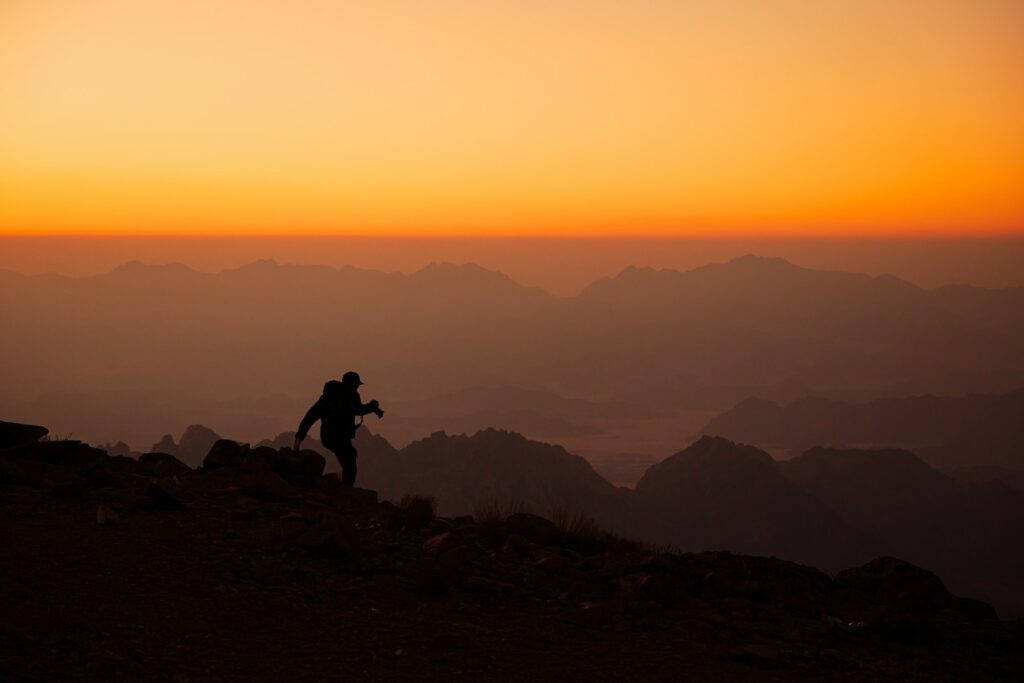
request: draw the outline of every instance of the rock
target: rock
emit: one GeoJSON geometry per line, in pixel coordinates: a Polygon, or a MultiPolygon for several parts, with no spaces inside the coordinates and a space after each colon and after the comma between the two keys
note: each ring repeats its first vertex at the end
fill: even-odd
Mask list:
{"type": "Polygon", "coordinates": [[[469,576],[465,582],[465,587],[470,590],[489,593],[509,593],[515,591],[517,587],[513,584],[506,582],[479,576],[469,576]]]}
{"type": "Polygon", "coordinates": [[[247,446],[243,446],[237,442],[226,439],[219,439],[212,446],[203,461],[203,469],[210,470],[228,466],[239,467],[243,464],[245,456],[248,450],[247,446]]]}
{"type": "Polygon", "coordinates": [[[241,491],[244,495],[263,500],[293,500],[301,496],[300,492],[279,476],[270,470],[259,470],[251,472],[245,472],[242,480],[241,491]]]}
{"type": "Polygon", "coordinates": [[[80,484],[73,482],[59,482],[51,486],[50,490],[53,495],[59,498],[83,498],[83,493],[82,488],[80,484]]]}
{"type": "Polygon", "coordinates": [[[47,435],[50,431],[46,428],[41,426],[24,424],[12,422],[0,421],[0,449],[5,449],[34,444],[47,435]]]}
{"type": "Polygon", "coordinates": [[[307,516],[298,512],[291,512],[281,516],[278,520],[279,526],[276,535],[278,539],[287,542],[296,542],[298,538],[302,537],[318,520],[307,516]]]}
{"type": "Polygon", "coordinates": [[[359,540],[358,530],[352,523],[341,520],[332,519],[317,522],[313,524],[303,533],[294,540],[296,545],[312,552],[335,557],[350,556],[358,546],[359,540]]]}
{"type": "Polygon", "coordinates": [[[136,500],[136,506],[140,509],[151,511],[180,511],[185,509],[184,505],[179,499],[162,487],[157,484],[150,482],[142,491],[136,500]]]}
{"type": "Polygon", "coordinates": [[[138,460],[137,473],[142,475],[162,478],[176,475],[191,471],[190,468],[173,455],[166,453],[147,453],[141,455],[138,460]]]}
{"type": "Polygon", "coordinates": [[[287,467],[286,463],[282,465],[286,459],[278,450],[265,446],[258,446],[251,449],[246,455],[241,465],[242,469],[253,470],[270,469],[279,474],[286,475],[290,473],[290,468],[287,467]]]}
{"type": "Polygon", "coordinates": [[[567,559],[556,553],[552,553],[536,561],[534,565],[536,569],[551,573],[559,573],[563,572],[568,568],[569,564],[567,559]]]}
{"type": "Polygon", "coordinates": [[[407,527],[413,529],[422,529],[428,527],[434,517],[435,503],[432,497],[421,496],[406,496],[393,512],[388,524],[393,528],[407,527]]]}
{"type": "Polygon", "coordinates": [[[41,442],[8,450],[4,454],[12,457],[28,459],[62,467],[77,468],[83,468],[105,461],[108,457],[105,451],[94,448],[76,440],[41,442]]]}
{"type": "Polygon", "coordinates": [[[457,535],[451,532],[443,532],[428,539],[423,545],[423,550],[430,552],[440,552],[449,550],[461,544],[461,541],[457,535]]]}
{"type": "MultiPolygon", "coordinates": [[[[342,486],[339,481],[337,487],[330,492],[330,499],[331,503],[335,508],[344,509],[357,508],[377,505],[378,501],[378,495],[376,491],[354,487],[346,486],[342,486]]],[[[337,479],[336,475],[327,475],[328,477],[333,476],[337,479]]]]}
{"type": "Polygon", "coordinates": [[[599,627],[607,621],[609,614],[605,605],[599,602],[589,601],[576,606],[571,607],[561,615],[561,619],[568,622],[582,627],[591,628],[599,627]]]}
{"type": "Polygon", "coordinates": [[[101,504],[98,506],[96,520],[98,525],[118,525],[120,522],[120,515],[106,504],[101,504]]]}
{"type": "Polygon", "coordinates": [[[96,488],[103,488],[117,485],[119,481],[118,477],[109,469],[105,467],[91,467],[86,470],[80,472],[81,476],[88,482],[89,486],[96,488]]]}
{"type": "Polygon", "coordinates": [[[835,578],[835,583],[842,588],[855,593],[873,603],[890,607],[902,612],[952,610],[968,617],[988,619],[996,619],[995,609],[983,602],[959,598],[950,593],[939,578],[931,572],[895,558],[889,557],[880,557],[860,567],[842,571],[835,578]]]}
{"type": "Polygon", "coordinates": [[[462,548],[456,548],[446,552],[425,557],[412,566],[412,570],[417,589],[423,592],[433,594],[442,594],[463,584],[466,580],[466,556],[462,548]]]}
{"type": "Polygon", "coordinates": [[[751,643],[743,646],[731,652],[730,659],[764,669],[775,669],[780,667],[782,663],[778,650],[771,645],[759,643],[751,643]]]}
{"type": "Polygon", "coordinates": [[[511,534],[506,539],[502,551],[503,553],[512,557],[520,558],[525,556],[528,553],[532,546],[531,542],[525,536],[518,534],[511,534]]]}
{"type": "Polygon", "coordinates": [[[516,513],[509,516],[505,522],[505,528],[508,534],[518,534],[539,545],[549,545],[555,543],[562,534],[558,527],[551,521],[543,517],[527,513],[516,513]]]}
{"type": "Polygon", "coordinates": [[[9,460],[0,459],[0,485],[21,486],[38,486],[40,480],[36,477],[30,476],[25,470],[14,462],[9,460]]]}
{"type": "Polygon", "coordinates": [[[307,449],[299,450],[295,455],[294,466],[297,474],[312,478],[320,477],[323,473],[326,463],[325,458],[315,451],[307,449]]]}
{"type": "Polygon", "coordinates": [[[636,582],[637,589],[648,598],[666,607],[677,606],[685,600],[685,592],[684,587],[678,579],[669,574],[659,573],[641,575],[636,582]]]}
{"type": "Polygon", "coordinates": [[[453,519],[442,517],[434,517],[429,524],[429,528],[439,531],[455,531],[459,529],[459,525],[453,519]]]}

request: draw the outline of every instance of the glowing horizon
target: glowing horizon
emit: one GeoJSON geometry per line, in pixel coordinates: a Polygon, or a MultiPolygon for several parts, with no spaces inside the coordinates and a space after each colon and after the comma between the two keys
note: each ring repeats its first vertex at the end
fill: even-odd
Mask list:
{"type": "Polygon", "coordinates": [[[698,0],[689,3],[561,0],[538,2],[343,3],[318,0],[247,2],[68,0],[57,2],[14,0],[0,11],[0,235],[593,235],[820,236],[1024,234],[1024,5],[1014,0],[778,1],[698,0]]]}

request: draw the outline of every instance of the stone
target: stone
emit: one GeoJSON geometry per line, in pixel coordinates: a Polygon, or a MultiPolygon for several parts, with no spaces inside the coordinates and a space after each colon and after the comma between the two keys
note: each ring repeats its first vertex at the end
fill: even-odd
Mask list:
{"type": "Polygon", "coordinates": [[[530,550],[533,544],[526,537],[519,534],[511,534],[506,539],[502,551],[503,553],[512,557],[520,558],[525,556],[530,550]]]}
{"type": "Polygon", "coordinates": [[[569,564],[567,559],[556,553],[552,553],[536,561],[534,567],[545,572],[556,573],[564,572],[568,568],[569,564]]]}
{"type": "Polygon", "coordinates": [[[929,571],[893,557],[880,557],[860,567],[845,570],[836,575],[835,583],[843,589],[856,593],[873,603],[905,611],[934,612],[945,609],[986,618],[995,618],[995,610],[986,604],[975,600],[966,601],[951,594],[938,576],[929,571]]]}
{"type": "Polygon", "coordinates": [[[218,439],[209,450],[203,461],[203,467],[206,471],[223,467],[238,467],[242,465],[249,446],[244,447],[236,441],[225,439],[218,439]]]}
{"type": "Polygon", "coordinates": [[[359,540],[358,530],[352,523],[341,520],[330,519],[320,521],[313,524],[303,533],[295,539],[295,544],[309,551],[324,555],[335,557],[350,556],[358,546],[359,540]]]}
{"type": "Polygon", "coordinates": [[[477,576],[469,576],[465,582],[466,589],[480,592],[493,593],[509,593],[516,590],[516,586],[510,583],[498,580],[477,576]]]}
{"type": "Polygon", "coordinates": [[[173,455],[166,453],[146,453],[139,456],[136,472],[141,475],[161,478],[173,476],[185,473],[191,471],[189,467],[173,455]]]}
{"type": "Polygon", "coordinates": [[[118,525],[120,522],[120,515],[110,507],[101,503],[98,507],[96,520],[98,525],[118,525]]]}
{"type": "Polygon", "coordinates": [[[411,568],[417,589],[422,592],[432,594],[442,594],[463,584],[467,579],[465,555],[457,548],[450,551],[424,557],[411,568]]]}
{"type": "Polygon", "coordinates": [[[528,513],[516,513],[509,516],[505,522],[505,529],[508,534],[518,534],[539,545],[552,545],[561,537],[562,533],[558,527],[551,521],[543,517],[528,513]]]}
{"type": "Polygon", "coordinates": [[[59,498],[83,498],[83,493],[82,488],[80,484],[73,482],[60,482],[53,485],[50,490],[53,495],[59,498]]]}
{"type": "Polygon", "coordinates": [[[678,606],[685,598],[685,593],[679,580],[669,574],[660,573],[656,574],[644,574],[637,578],[636,585],[638,590],[649,599],[667,607],[678,606]]]}
{"type": "Polygon", "coordinates": [[[287,469],[279,467],[279,462],[284,460],[283,456],[275,449],[265,446],[258,446],[251,449],[246,455],[241,467],[248,470],[271,469],[280,474],[279,469],[287,469]]]}
{"type": "Polygon", "coordinates": [[[257,470],[259,471],[248,472],[242,480],[241,492],[245,495],[262,500],[293,500],[301,496],[300,492],[279,476],[270,470],[257,470]]]}
{"type": "Polygon", "coordinates": [[[155,483],[150,482],[142,491],[136,500],[136,506],[140,509],[151,511],[180,511],[185,509],[184,505],[179,499],[162,487],[155,483]]]}
{"type": "MultiPolygon", "coordinates": [[[[376,506],[378,502],[378,495],[376,491],[354,487],[340,485],[340,480],[338,484],[330,493],[330,500],[333,507],[341,509],[345,509],[376,506]]],[[[333,476],[337,479],[336,475],[327,475],[328,477],[333,476]]]]}
{"type": "Polygon", "coordinates": [[[0,449],[4,449],[33,444],[37,442],[49,433],[48,429],[41,426],[24,424],[12,422],[0,421],[0,449]]]}
{"type": "Polygon", "coordinates": [[[455,547],[461,544],[461,541],[457,535],[451,532],[442,532],[426,540],[423,544],[423,550],[430,552],[441,552],[455,547]]]}

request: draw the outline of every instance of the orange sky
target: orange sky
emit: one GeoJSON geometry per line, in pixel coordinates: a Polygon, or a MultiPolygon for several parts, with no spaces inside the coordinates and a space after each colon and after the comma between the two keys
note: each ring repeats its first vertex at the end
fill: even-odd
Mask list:
{"type": "Polygon", "coordinates": [[[1024,3],[1017,0],[557,0],[383,0],[372,2],[313,0],[5,0],[0,5],[0,234],[178,233],[535,234],[1024,234],[1024,3]]]}

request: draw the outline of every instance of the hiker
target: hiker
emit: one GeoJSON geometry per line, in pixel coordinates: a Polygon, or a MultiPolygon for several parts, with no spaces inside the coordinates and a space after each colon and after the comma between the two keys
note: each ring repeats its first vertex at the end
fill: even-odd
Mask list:
{"type": "Polygon", "coordinates": [[[357,470],[356,462],[357,452],[352,443],[356,430],[362,421],[361,417],[374,412],[380,419],[384,415],[376,399],[364,405],[358,393],[358,387],[363,384],[360,377],[356,372],[348,371],[343,376],[341,381],[332,380],[325,383],[322,395],[307,412],[300,423],[295,439],[293,448],[297,451],[314,422],[321,419],[321,441],[325,447],[334,453],[342,469],[342,485],[354,486],[357,470]],[[357,415],[360,419],[356,425],[357,415]]]}

